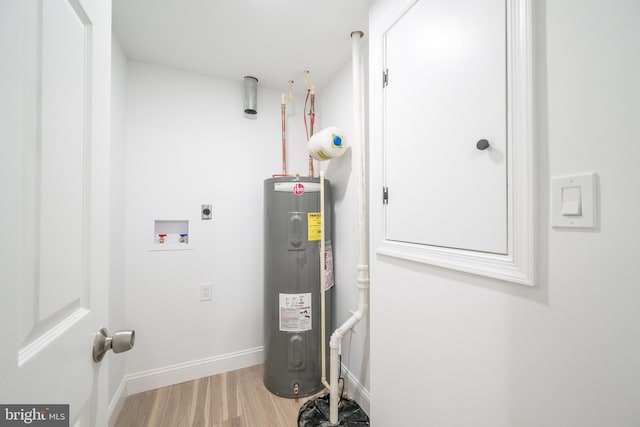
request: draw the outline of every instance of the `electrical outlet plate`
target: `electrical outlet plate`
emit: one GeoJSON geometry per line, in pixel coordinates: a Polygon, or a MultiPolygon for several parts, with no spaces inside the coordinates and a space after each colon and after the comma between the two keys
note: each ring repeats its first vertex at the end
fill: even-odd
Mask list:
{"type": "Polygon", "coordinates": [[[212,299],[212,284],[210,283],[202,283],[204,284],[200,284],[200,301],[211,301],[212,299]]]}
{"type": "Polygon", "coordinates": [[[202,220],[211,220],[212,218],[212,205],[208,204],[202,204],[201,206],[201,210],[202,220]]]}

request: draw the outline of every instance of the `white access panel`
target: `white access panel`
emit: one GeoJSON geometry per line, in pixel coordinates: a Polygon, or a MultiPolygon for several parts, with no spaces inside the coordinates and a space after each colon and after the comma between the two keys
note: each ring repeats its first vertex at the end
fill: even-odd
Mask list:
{"type": "Polygon", "coordinates": [[[384,117],[385,185],[388,189],[385,236],[387,240],[500,254],[507,254],[507,217],[507,109],[506,6],[504,0],[420,0],[385,33],[385,67],[388,73],[387,83],[384,89],[385,107],[384,117]],[[483,150],[477,148],[477,142],[484,139],[490,146],[483,150]]]}

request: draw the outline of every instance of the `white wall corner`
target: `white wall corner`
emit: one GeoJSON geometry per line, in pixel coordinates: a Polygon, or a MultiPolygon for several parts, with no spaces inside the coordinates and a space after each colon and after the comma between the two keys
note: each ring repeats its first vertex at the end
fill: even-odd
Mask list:
{"type": "Polygon", "coordinates": [[[122,409],[127,396],[126,392],[127,386],[127,378],[123,378],[115,392],[114,395],[109,403],[107,410],[108,416],[108,427],[114,427],[120,413],[122,409]]]}
{"type": "Polygon", "coordinates": [[[137,373],[126,375],[124,379],[126,383],[126,396],[180,383],[236,370],[264,363],[264,347],[261,346],[240,351],[202,359],[137,373]]]}
{"type": "Polygon", "coordinates": [[[369,390],[365,388],[353,374],[347,369],[345,365],[341,365],[342,372],[345,383],[345,387],[350,397],[354,399],[369,416],[370,413],[370,395],[369,390]]]}

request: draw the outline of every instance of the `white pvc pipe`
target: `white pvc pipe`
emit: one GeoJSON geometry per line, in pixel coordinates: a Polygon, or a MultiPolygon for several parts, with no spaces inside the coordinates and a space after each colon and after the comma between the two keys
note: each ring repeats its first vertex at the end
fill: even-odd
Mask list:
{"type": "Polygon", "coordinates": [[[335,425],[338,421],[338,405],[340,397],[338,388],[339,376],[339,351],[342,337],[357,323],[363,318],[368,309],[369,275],[368,254],[369,250],[368,233],[368,225],[365,199],[366,183],[365,164],[366,158],[365,154],[362,85],[362,73],[360,63],[360,40],[364,34],[360,31],[351,32],[352,46],[353,96],[354,100],[354,146],[359,147],[359,158],[357,164],[357,200],[359,243],[359,256],[357,269],[358,273],[357,280],[359,291],[359,299],[358,310],[342,325],[332,334],[330,341],[330,423],[335,425]]]}

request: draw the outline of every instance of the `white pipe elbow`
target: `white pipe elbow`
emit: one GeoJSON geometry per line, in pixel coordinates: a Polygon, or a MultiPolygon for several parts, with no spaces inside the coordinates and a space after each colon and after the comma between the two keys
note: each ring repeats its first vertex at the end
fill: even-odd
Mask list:
{"type": "Polygon", "coordinates": [[[331,342],[335,342],[336,348],[339,343],[342,337],[358,323],[364,316],[364,310],[359,309],[355,312],[354,312],[350,318],[346,322],[336,329],[332,335],[330,342],[331,347],[331,342]]]}

